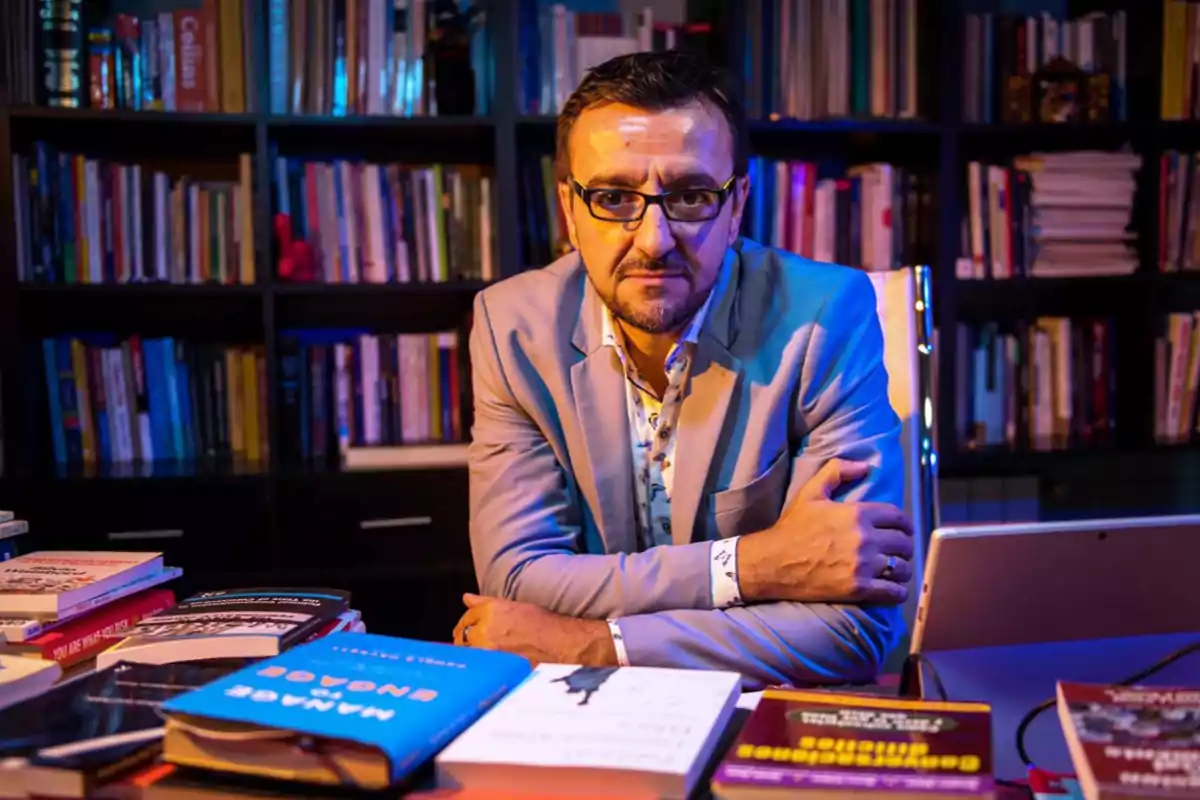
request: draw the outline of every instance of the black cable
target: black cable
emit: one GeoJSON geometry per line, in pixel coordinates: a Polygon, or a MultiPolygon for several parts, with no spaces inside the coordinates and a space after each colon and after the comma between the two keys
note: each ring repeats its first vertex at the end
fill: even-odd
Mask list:
{"type": "Polygon", "coordinates": [[[941,701],[950,701],[947,692],[933,663],[923,653],[912,653],[907,657],[900,690],[902,696],[920,697],[921,693],[921,664],[928,666],[931,681],[941,701]],[[910,684],[915,677],[918,685],[914,688],[910,684]]]}
{"type": "MultiPolygon", "coordinates": [[[[1200,641],[1196,641],[1177,650],[1150,666],[1116,683],[1120,686],[1127,686],[1138,682],[1160,671],[1176,661],[1193,652],[1200,651],[1200,641]]],[[[1043,712],[1057,704],[1057,697],[1052,697],[1029,710],[1019,723],[1016,732],[1016,748],[1019,756],[1028,769],[1034,766],[1025,748],[1024,737],[1031,723],[1043,712]]]]}

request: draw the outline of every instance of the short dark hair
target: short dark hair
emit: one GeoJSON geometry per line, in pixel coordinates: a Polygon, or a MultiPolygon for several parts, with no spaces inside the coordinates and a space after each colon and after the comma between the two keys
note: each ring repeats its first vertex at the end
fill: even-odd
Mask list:
{"type": "Polygon", "coordinates": [[[707,101],[723,113],[732,134],[734,173],[745,175],[748,168],[748,148],[743,109],[730,84],[727,73],[686,52],[671,50],[656,52],[641,52],[615,57],[590,69],[564,105],[557,118],[556,131],[556,173],[558,180],[565,180],[569,172],[569,137],[574,124],[584,110],[609,103],[620,103],[647,110],[656,111],[680,107],[697,100],[707,101]]]}

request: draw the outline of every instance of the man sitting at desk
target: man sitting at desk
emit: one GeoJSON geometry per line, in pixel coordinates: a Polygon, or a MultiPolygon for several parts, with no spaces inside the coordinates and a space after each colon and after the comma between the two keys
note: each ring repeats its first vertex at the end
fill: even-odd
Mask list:
{"type": "Polygon", "coordinates": [[[870,280],[855,269],[815,262],[738,237],[749,189],[742,111],[717,74],[686,54],[668,52],[620,56],[590,71],[558,117],[556,164],[559,196],[575,252],[486,289],[477,296],[470,344],[475,420],[470,448],[470,537],[482,596],[466,595],[467,610],[454,631],[457,644],[514,652],[542,662],[726,669],[743,673],[746,686],[870,681],[899,638],[913,547],[911,523],[899,506],[904,479],[898,420],[889,403],[881,333],[870,280]]]}

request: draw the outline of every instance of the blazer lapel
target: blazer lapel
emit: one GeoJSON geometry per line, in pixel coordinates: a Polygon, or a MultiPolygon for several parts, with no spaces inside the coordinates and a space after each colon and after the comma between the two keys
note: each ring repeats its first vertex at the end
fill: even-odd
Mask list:
{"type": "Polygon", "coordinates": [[[687,393],[681,406],[676,432],[674,485],[671,502],[672,536],[675,545],[693,542],[694,528],[714,457],[720,446],[730,405],[740,376],[740,362],[711,338],[702,336],[697,345],[687,393]]]}
{"type": "Polygon", "coordinates": [[[675,544],[687,544],[695,538],[695,526],[702,499],[708,486],[711,467],[726,428],[729,409],[741,374],[741,362],[728,350],[737,334],[737,296],[740,262],[738,255],[731,247],[714,290],[718,292],[696,346],[687,389],[676,426],[675,471],[671,504],[672,539],[675,544]]]}
{"type": "Polygon", "coordinates": [[[593,508],[607,552],[636,552],[637,544],[632,458],[625,394],[625,379],[618,356],[613,348],[604,346],[601,340],[601,301],[587,280],[579,319],[571,342],[586,356],[570,368],[570,377],[579,427],[586,448],[591,484],[576,469],[576,476],[581,490],[593,508]]]}

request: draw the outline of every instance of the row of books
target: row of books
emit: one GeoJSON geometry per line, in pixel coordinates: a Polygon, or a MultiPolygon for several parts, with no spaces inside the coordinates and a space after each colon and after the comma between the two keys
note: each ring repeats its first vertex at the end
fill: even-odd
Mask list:
{"type": "Polygon", "coordinates": [[[253,284],[256,279],[251,155],[240,154],[227,179],[214,180],[160,171],[59,150],[42,141],[34,143],[31,155],[13,154],[14,205],[18,277],[25,282],[76,284],[143,282],[253,284]]]}
{"type": "Polygon", "coordinates": [[[1143,164],[1140,155],[1126,151],[1067,151],[1019,156],[1006,165],[972,161],[967,165],[966,206],[961,227],[961,253],[955,267],[959,279],[1031,277],[1070,277],[1129,274],[1137,270],[1136,232],[1130,228],[1136,189],[1135,174],[1143,164]]]}
{"type": "Polygon", "coordinates": [[[688,32],[682,23],[684,0],[671,0],[644,5],[635,11],[626,10],[629,5],[612,2],[540,2],[536,0],[519,0],[521,10],[520,43],[521,71],[519,107],[531,115],[553,115],[559,112],[589,69],[613,57],[637,52],[682,49],[688,45],[688,32]]]}
{"type": "Polygon", "coordinates": [[[816,260],[858,267],[871,271],[890,270],[909,265],[928,263],[936,230],[931,199],[932,177],[886,163],[870,163],[853,166],[840,173],[815,162],[787,161],[755,157],[750,159],[749,172],[752,189],[743,218],[743,233],[758,242],[778,247],[816,260]]]}
{"type": "Polygon", "coordinates": [[[384,0],[202,0],[146,14],[112,13],[102,4],[71,0],[22,0],[12,3],[6,33],[8,85],[16,102],[76,108],[242,113],[268,108],[274,114],[379,114],[406,116],[487,113],[493,86],[491,56],[484,14],[443,8],[428,0],[413,0],[400,6],[384,0]],[[255,17],[264,12],[268,30],[266,54],[256,51],[255,17]],[[259,99],[259,75],[268,67],[267,98],[259,99]]]}
{"type": "Polygon", "coordinates": [[[1161,66],[1162,70],[1161,87],[1161,118],[1165,120],[1200,120],[1200,86],[1197,81],[1197,72],[1200,67],[1200,7],[1186,0],[1163,0],[1163,24],[1161,66]]]}
{"type": "Polygon", "coordinates": [[[1200,384],[1200,311],[1190,312],[1175,312],[1168,314],[1162,332],[1155,338],[1155,388],[1154,392],[1155,412],[1154,437],[1160,443],[1182,443],[1200,436],[1200,418],[1197,413],[1200,384]]]}
{"type": "Polygon", "coordinates": [[[118,337],[97,335],[44,339],[41,345],[53,455],[56,463],[88,467],[111,463],[127,464],[231,458],[257,463],[269,459],[266,365],[263,347],[189,343],[169,338],[118,337]]]}
{"type": "Polygon", "coordinates": [[[493,87],[491,50],[485,14],[478,8],[469,12],[464,3],[439,3],[432,0],[412,0],[402,3],[383,0],[267,0],[270,81],[269,90],[270,111],[275,114],[364,115],[413,116],[487,114],[493,87]]]}
{"type": "Polygon", "coordinates": [[[74,0],[23,0],[6,5],[6,20],[9,84],[14,101],[59,107],[82,108],[242,113],[259,110],[257,83],[261,68],[253,46],[255,3],[236,0],[204,0],[145,14],[112,13],[107,4],[74,0]]]}
{"type": "Polygon", "coordinates": [[[1073,19],[1062,19],[1045,10],[1038,15],[968,13],[964,20],[963,121],[972,123],[1091,122],[1123,121],[1128,119],[1127,20],[1126,11],[1092,12],[1073,19]]]}
{"type": "MultiPolygon", "coordinates": [[[[368,633],[348,591],[314,587],[227,589],[202,592],[175,603],[171,590],[139,587],[168,577],[161,553],[40,551],[0,564],[0,612],[43,616],[47,630],[27,635],[12,624],[0,655],[0,780],[8,797],[308,796],[338,790],[399,791],[413,797],[614,795],[688,798],[701,790],[722,798],[824,796],[833,788],[867,794],[878,786],[912,795],[991,797],[997,794],[991,706],[952,698],[930,701],[879,693],[770,687],[757,695],[743,695],[741,675],[723,670],[535,664],[515,654],[368,633]],[[74,662],[67,681],[59,659],[74,662]],[[737,708],[751,709],[735,722],[737,708]]],[[[1032,785],[1047,777],[1079,784],[1082,796],[1095,800],[1116,786],[1195,790],[1188,774],[1195,736],[1194,687],[1156,686],[1155,690],[1058,681],[1055,702],[1075,773],[1053,776],[1034,769],[1032,785]]]]}
{"type": "Polygon", "coordinates": [[[1111,320],[1047,316],[1003,328],[997,322],[974,326],[959,322],[955,327],[955,393],[956,444],[963,449],[1049,450],[1108,444],[1115,442],[1117,384],[1114,325],[1111,320]]]}
{"type": "Polygon", "coordinates": [[[344,456],[352,449],[464,441],[462,395],[467,382],[465,354],[461,352],[457,333],[417,334],[391,334],[297,331],[280,337],[281,443],[288,463],[324,461],[336,453],[344,456]]]}
{"type": "Polygon", "coordinates": [[[421,167],[342,160],[326,162],[276,156],[272,194],[279,261],[276,273],[285,280],[336,283],[405,283],[417,281],[494,280],[497,276],[494,184],[489,169],[480,166],[435,164],[421,167]]]}
{"type": "Polygon", "coordinates": [[[1200,270],[1200,238],[1197,234],[1200,221],[1200,163],[1195,152],[1184,153],[1172,150],[1160,156],[1160,194],[1158,206],[1159,243],[1158,266],[1159,272],[1171,272],[1200,270]]]}
{"type": "Polygon", "coordinates": [[[750,118],[789,118],[807,120],[835,117],[873,117],[913,119],[925,111],[918,81],[918,67],[925,38],[919,15],[919,0],[873,0],[869,3],[846,0],[749,0],[745,3],[748,70],[746,77],[746,107],[750,118]]]}

